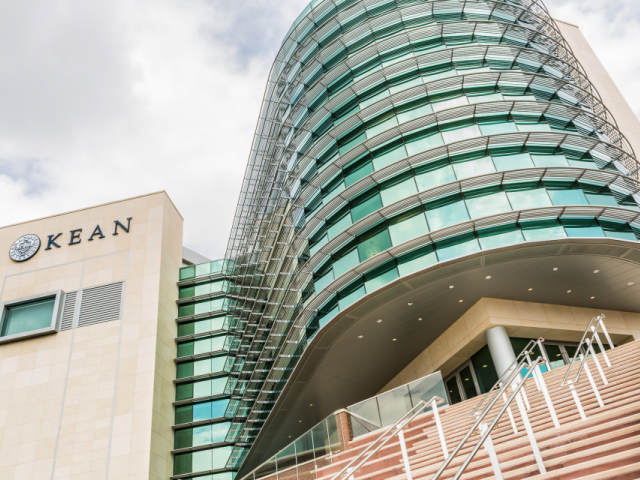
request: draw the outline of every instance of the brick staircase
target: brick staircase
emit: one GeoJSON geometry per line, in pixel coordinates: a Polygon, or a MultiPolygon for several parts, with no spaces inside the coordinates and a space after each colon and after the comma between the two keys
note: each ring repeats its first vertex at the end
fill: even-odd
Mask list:
{"type": "MultiPolygon", "coordinates": [[[[515,402],[511,406],[519,433],[514,433],[506,412],[491,434],[504,479],[515,480],[524,478],[569,480],[574,479],[640,479],[640,341],[636,341],[607,352],[613,366],[607,368],[603,358],[599,357],[609,384],[604,387],[591,358],[588,362],[605,406],[600,408],[584,372],[576,389],[586,414],[586,420],[581,420],[569,388],[560,385],[568,367],[559,368],[543,375],[561,425],[558,429],[554,427],[542,394],[537,389],[533,379],[528,379],[525,389],[532,409],[527,412],[547,471],[545,475],[539,472],[515,402]]],[[[444,459],[432,412],[416,417],[404,430],[413,480],[430,479],[440,466],[444,459]]],[[[353,475],[356,480],[406,479],[399,442],[396,435],[353,475]]],[[[467,416],[479,401],[478,397],[440,410],[440,415],[449,452],[452,451],[474,422],[467,416]]],[[[383,432],[380,430],[357,438],[350,442],[347,450],[333,456],[331,465],[319,467],[315,475],[316,480],[329,480],[383,432]]],[[[495,478],[487,452],[481,448],[461,478],[466,480],[495,478]]],[[[451,479],[479,438],[480,434],[474,434],[442,475],[441,479],[451,479]]],[[[503,403],[500,399],[486,418],[485,423],[491,423],[503,403]]]]}

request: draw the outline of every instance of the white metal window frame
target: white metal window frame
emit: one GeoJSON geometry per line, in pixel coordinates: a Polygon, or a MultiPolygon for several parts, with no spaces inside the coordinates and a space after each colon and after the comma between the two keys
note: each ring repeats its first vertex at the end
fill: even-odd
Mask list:
{"type": "Polygon", "coordinates": [[[7,311],[9,307],[15,306],[49,298],[55,298],[53,312],[50,324],[48,327],[6,336],[0,336],[0,344],[21,340],[27,338],[56,333],[59,331],[61,318],[62,308],[64,297],[64,293],[61,289],[49,292],[29,296],[7,301],[0,303],[0,335],[3,330],[7,311]]]}

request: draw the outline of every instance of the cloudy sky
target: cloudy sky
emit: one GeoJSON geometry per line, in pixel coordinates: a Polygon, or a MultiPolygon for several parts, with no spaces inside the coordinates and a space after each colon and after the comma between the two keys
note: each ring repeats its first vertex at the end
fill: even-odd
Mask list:
{"type": "MultiPolygon", "coordinates": [[[[213,258],[220,258],[224,253],[269,68],[285,33],[308,0],[0,0],[0,203],[0,226],[165,189],[185,219],[185,245],[213,258]]],[[[546,0],[553,16],[579,25],[637,114],[640,110],[640,91],[638,87],[640,31],[640,4],[639,0],[546,0]]]]}

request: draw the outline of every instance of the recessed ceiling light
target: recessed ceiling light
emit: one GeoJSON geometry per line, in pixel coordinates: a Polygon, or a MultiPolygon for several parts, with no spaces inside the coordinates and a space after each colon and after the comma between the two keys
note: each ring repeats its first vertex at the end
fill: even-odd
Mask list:
{"type": "Polygon", "coordinates": [[[589,298],[594,299],[595,299],[595,296],[593,296],[589,298]]]}
{"type": "Polygon", "coordinates": [[[378,319],[377,322],[378,323],[382,323],[382,319],[378,319]]]}
{"type": "Polygon", "coordinates": [[[408,302],[408,306],[412,306],[413,304],[413,302],[408,302]]]}
{"type": "Polygon", "coordinates": [[[488,280],[492,278],[493,277],[489,276],[491,275],[487,276],[484,278],[488,280]]]}
{"type": "Polygon", "coordinates": [[[359,335],[358,338],[362,339],[363,337],[363,335],[359,335]]]}
{"type": "Polygon", "coordinates": [[[392,341],[396,341],[398,339],[393,338],[395,339],[392,339],[392,341]]]}
{"type": "Polygon", "coordinates": [[[534,289],[530,288],[529,287],[528,291],[532,291],[534,289]]]}
{"type": "Polygon", "coordinates": [[[310,406],[313,406],[313,404],[310,404],[310,406]]]}
{"type": "Polygon", "coordinates": [[[489,366],[487,365],[483,365],[483,368],[487,368],[489,366]]]}
{"type": "Polygon", "coordinates": [[[595,274],[599,273],[599,270],[594,270],[593,274],[594,273],[595,274]]]}
{"type": "Polygon", "coordinates": [[[454,288],[454,285],[450,285],[449,288],[452,289],[454,288]]]}
{"type": "Polygon", "coordinates": [[[288,438],[291,438],[291,436],[288,436],[288,438]]]}
{"type": "Polygon", "coordinates": [[[422,321],[422,318],[418,318],[418,321],[422,321]]]}
{"type": "Polygon", "coordinates": [[[553,271],[557,271],[558,269],[558,267],[554,267],[553,270],[553,271]]]}
{"type": "Polygon", "coordinates": [[[459,303],[462,303],[463,302],[462,298],[460,301],[459,299],[459,303]]]}
{"type": "Polygon", "coordinates": [[[628,282],[627,285],[630,286],[634,285],[636,283],[634,282],[628,282]]]}
{"type": "Polygon", "coordinates": [[[302,423],[302,420],[299,420],[299,423],[302,423]]]}
{"type": "Polygon", "coordinates": [[[567,290],[567,293],[571,293],[571,290],[567,290]]]}

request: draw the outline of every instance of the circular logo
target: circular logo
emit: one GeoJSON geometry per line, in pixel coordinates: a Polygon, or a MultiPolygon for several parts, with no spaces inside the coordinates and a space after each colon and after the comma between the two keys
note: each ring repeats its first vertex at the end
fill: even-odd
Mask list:
{"type": "Polygon", "coordinates": [[[11,259],[17,262],[22,262],[27,260],[34,256],[40,248],[41,244],[40,238],[34,234],[27,234],[16,240],[12,245],[10,249],[9,255],[11,259]]]}

